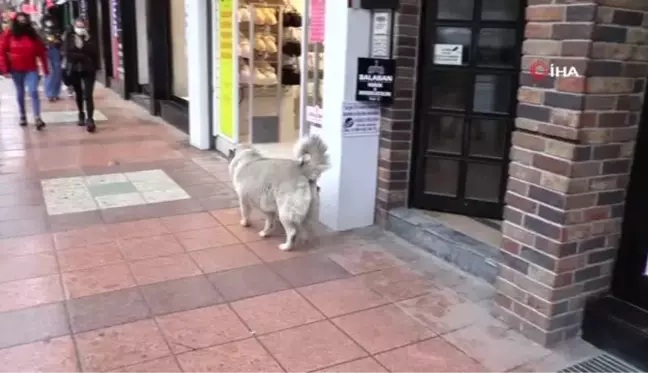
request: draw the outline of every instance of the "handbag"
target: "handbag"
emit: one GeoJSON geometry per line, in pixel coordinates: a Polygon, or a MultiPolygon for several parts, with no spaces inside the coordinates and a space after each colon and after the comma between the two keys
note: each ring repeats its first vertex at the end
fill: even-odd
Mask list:
{"type": "Polygon", "coordinates": [[[71,76],[71,64],[68,63],[67,59],[63,59],[61,63],[61,73],[62,81],[65,86],[70,86],[72,85],[71,76]]]}

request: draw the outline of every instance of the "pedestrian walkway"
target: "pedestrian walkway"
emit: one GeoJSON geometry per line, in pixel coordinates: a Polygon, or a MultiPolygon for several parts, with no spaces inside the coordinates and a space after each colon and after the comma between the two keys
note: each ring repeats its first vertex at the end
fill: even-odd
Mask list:
{"type": "Polygon", "coordinates": [[[533,344],[492,317],[489,312],[492,288],[374,227],[340,235],[321,230],[311,245],[289,253],[277,250],[280,237],[263,240],[258,237],[259,220],[249,229],[240,227],[236,198],[228,178],[226,161],[212,152],[200,152],[189,147],[185,136],[105,89],[97,89],[98,132],[90,135],[74,124],[76,117],[72,100],[44,104],[45,131],[18,127],[10,83],[2,81],[0,91],[0,371],[236,372],[285,371],[371,372],[454,371],[550,371],[597,352],[579,340],[552,351],[533,344]]]}

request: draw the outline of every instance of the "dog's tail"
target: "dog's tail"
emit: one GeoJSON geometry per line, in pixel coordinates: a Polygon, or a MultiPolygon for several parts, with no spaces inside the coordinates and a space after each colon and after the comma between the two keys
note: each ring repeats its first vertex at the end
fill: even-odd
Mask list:
{"type": "Polygon", "coordinates": [[[321,175],[325,171],[330,167],[329,155],[327,154],[328,147],[320,137],[315,135],[311,135],[301,139],[295,146],[295,156],[300,165],[303,175],[310,181],[316,181],[321,175]]]}

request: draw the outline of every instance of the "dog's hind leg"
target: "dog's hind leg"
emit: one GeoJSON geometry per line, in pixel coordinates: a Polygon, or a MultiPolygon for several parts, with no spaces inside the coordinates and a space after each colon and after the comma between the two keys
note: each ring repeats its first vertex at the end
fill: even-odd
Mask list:
{"type": "Polygon", "coordinates": [[[248,227],[250,224],[250,218],[251,208],[249,204],[246,200],[245,198],[239,197],[239,201],[240,209],[241,216],[240,225],[244,227],[248,227]]]}
{"type": "Polygon", "coordinates": [[[293,249],[297,236],[297,228],[295,224],[291,221],[284,219],[279,218],[283,226],[286,234],[286,239],[285,243],[278,245],[279,249],[283,251],[288,251],[293,249]]]}
{"type": "Polygon", "coordinates": [[[274,222],[275,224],[276,217],[274,214],[270,213],[265,213],[265,217],[264,228],[258,233],[260,237],[264,238],[269,236],[274,227],[274,222]]]}

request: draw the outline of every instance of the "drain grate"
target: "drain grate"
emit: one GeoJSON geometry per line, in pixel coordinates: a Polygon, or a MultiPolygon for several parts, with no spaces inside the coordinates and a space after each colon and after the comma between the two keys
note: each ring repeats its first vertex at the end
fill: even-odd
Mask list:
{"type": "Polygon", "coordinates": [[[641,373],[640,370],[608,354],[603,354],[596,357],[594,357],[560,370],[556,373],[613,373],[622,372],[641,373]]]}

